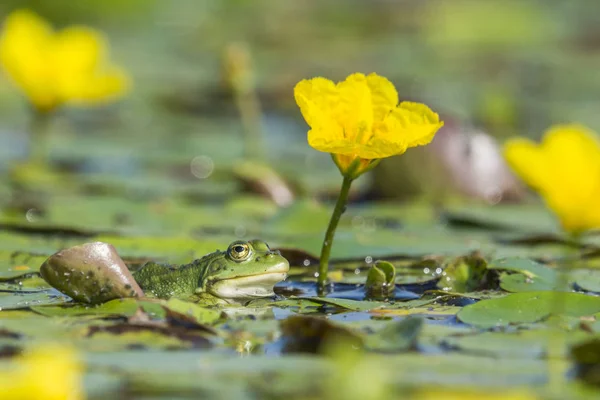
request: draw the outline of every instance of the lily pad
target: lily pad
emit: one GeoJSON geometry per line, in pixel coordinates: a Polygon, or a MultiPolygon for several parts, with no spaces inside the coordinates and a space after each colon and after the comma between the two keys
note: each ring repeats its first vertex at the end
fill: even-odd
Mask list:
{"type": "Polygon", "coordinates": [[[223,315],[221,311],[214,309],[203,307],[197,304],[175,298],[171,298],[163,306],[167,311],[167,318],[176,318],[189,321],[199,325],[208,324],[213,324],[222,319],[223,315]]]}
{"type": "Polygon", "coordinates": [[[587,291],[591,292],[600,293],[600,270],[594,269],[581,269],[570,272],[569,278],[580,288],[587,291]]]}
{"type": "Polygon", "coordinates": [[[557,275],[556,271],[544,265],[529,259],[519,258],[506,258],[492,261],[488,267],[490,269],[515,272],[511,274],[503,273],[500,277],[500,284],[501,288],[507,291],[514,292],[540,291],[545,290],[553,290],[557,282],[557,275]]]}
{"type": "Polygon", "coordinates": [[[576,317],[592,315],[600,311],[600,298],[580,293],[562,293],[546,291],[528,292],[511,294],[506,297],[479,301],[479,302],[462,308],[457,315],[461,321],[482,328],[486,328],[516,324],[536,322],[546,318],[552,314],[557,301],[561,301],[562,314],[576,317]]]}
{"type": "Polygon", "coordinates": [[[323,305],[327,305],[340,308],[356,311],[368,311],[379,308],[383,308],[387,303],[383,302],[367,301],[361,301],[328,297],[329,298],[315,297],[299,297],[300,300],[306,300],[323,305]]]}
{"type": "Polygon", "coordinates": [[[126,299],[116,299],[96,306],[92,305],[80,305],[82,304],[59,306],[44,306],[38,305],[29,307],[34,311],[40,314],[51,317],[58,316],[71,316],[94,315],[99,317],[116,316],[124,316],[128,317],[133,316],[143,302],[139,302],[135,299],[130,298],[126,299]]]}
{"type": "Polygon", "coordinates": [[[49,291],[43,291],[45,292],[27,293],[14,293],[10,292],[6,293],[0,293],[0,310],[10,310],[28,308],[33,308],[38,306],[49,305],[62,304],[70,301],[67,297],[57,293],[53,293],[49,291]]]}

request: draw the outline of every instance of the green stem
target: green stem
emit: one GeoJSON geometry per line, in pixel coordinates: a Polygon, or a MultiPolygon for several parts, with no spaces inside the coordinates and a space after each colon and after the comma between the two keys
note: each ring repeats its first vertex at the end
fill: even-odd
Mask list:
{"type": "Polygon", "coordinates": [[[323,295],[325,291],[325,287],[327,280],[330,254],[336,229],[342,214],[345,210],[349,192],[353,178],[346,176],[344,176],[342,185],[335,207],[328,226],[321,251],[318,275],[318,291],[319,295],[323,295]]]}
{"type": "Polygon", "coordinates": [[[33,111],[31,116],[28,130],[30,146],[29,161],[32,162],[37,162],[45,164],[47,157],[47,134],[50,118],[50,113],[47,112],[33,111]]]}
{"type": "Polygon", "coordinates": [[[259,99],[253,89],[243,90],[239,88],[234,88],[234,93],[236,105],[238,109],[244,131],[244,151],[246,159],[261,159],[264,155],[264,146],[261,108],[259,99]]]}

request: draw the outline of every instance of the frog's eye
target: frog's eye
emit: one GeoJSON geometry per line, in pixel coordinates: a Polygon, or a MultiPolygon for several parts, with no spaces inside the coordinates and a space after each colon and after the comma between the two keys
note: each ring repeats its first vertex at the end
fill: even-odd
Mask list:
{"type": "Polygon", "coordinates": [[[250,254],[250,246],[246,243],[236,242],[229,246],[228,252],[229,256],[235,261],[240,261],[244,260],[248,258],[250,254]]]}

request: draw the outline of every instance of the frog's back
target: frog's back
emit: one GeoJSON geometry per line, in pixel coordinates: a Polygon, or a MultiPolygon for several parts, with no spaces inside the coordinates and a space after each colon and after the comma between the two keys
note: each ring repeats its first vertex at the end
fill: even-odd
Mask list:
{"type": "Polygon", "coordinates": [[[188,296],[193,294],[198,284],[203,272],[203,259],[198,259],[191,263],[181,266],[176,266],[151,262],[144,264],[140,269],[133,273],[133,277],[139,285],[144,291],[146,295],[162,298],[188,296]]]}

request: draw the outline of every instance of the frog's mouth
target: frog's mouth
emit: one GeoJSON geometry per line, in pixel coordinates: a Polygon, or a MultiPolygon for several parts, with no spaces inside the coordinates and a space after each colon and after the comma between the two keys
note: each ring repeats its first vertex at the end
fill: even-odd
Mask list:
{"type": "Polygon", "coordinates": [[[248,299],[274,296],[273,287],[276,283],[286,279],[287,275],[287,272],[269,272],[261,274],[230,278],[212,282],[206,290],[213,295],[225,299],[248,299]]]}

